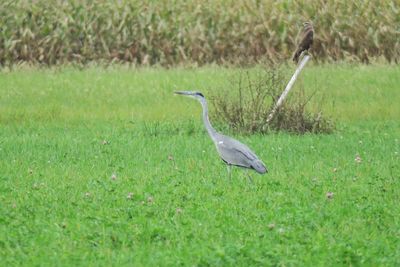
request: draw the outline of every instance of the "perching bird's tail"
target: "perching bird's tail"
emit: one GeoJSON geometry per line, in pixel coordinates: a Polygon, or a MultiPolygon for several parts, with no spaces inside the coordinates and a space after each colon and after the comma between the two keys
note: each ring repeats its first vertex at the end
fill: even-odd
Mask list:
{"type": "Polygon", "coordinates": [[[256,171],[261,174],[267,173],[268,172],[265,166],[262,161],[261,161],[257,159],[256,159],[251,162],[251,167],[256,171]]]}
{"type": "Polygon", "coordinates": [[[301,48],[298,48],[295,53],[293,57],[293,61],[296,63],[298,63],[299,58],[302,52],[301,48]]]}

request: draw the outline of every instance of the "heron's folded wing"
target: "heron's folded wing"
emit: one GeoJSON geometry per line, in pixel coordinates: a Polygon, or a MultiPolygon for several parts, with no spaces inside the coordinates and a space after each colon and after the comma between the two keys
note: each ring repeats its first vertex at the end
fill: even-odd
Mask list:
{"type": "Polygon", "coordinates": [[[244,155],[244,156],[250,160],[258,159],[256,155],[249,149],[245,150],[239,149],[234,148],[235,151],[237,151],[237,153],[240,153],[244,155]]]}
{"type": "Polygon", "coordinates": [[[242,155],[248,159],[251,160],[257,159],[257,156],[252,152],[250,148],[244,144],[236,140],[229,138],[231,139],[227,140],[221,144],[220,145],[224,148],[230,150],[234,153],[238,153],[242,155]]]}

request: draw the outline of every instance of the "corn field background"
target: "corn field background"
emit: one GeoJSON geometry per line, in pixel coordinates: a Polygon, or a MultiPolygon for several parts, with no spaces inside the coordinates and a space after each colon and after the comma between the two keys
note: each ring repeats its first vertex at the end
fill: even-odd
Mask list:
{"type": "Polygon", "coordinates": [[[398,63],[400,56],[400,1],[275,1],[269,0],[247,1],[228,1],[224,0],[208,1],[194,0],[188,1],[170,0],[150,1],[127,1],[83,0],[63,1],[59,0],[47,1],[8,0],[0,2],[0,64],[4,66],[26,62],[46,65],[61,64],[69,62],[86,63],[93,61],[118,62],[130,62],[136,65],[157,65],[170,66],[189,63],[202,64],[212,63],[242,65],[256,62],[261,60],[274,61],[288,60],[294,51],[297,37],[305,20],[312,20],[315,27],[316,37],[312,51],[315,60],[322,62],[342,60],[368,63],[372,60],[381,60],[398,63]]]}

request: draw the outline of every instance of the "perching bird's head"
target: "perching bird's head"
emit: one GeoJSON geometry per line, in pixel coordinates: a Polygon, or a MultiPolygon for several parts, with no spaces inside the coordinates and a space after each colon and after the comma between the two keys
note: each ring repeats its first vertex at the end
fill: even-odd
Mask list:
{"type": "Polygon", "coordinates": [[[183,95],[191,97],[198,99],[203,99],[205,98],[203,94],[201,92],[193,91],[177,91],[173,93],[181,95],[183,95]]]}
{"type": "Polygon", "coordinates": [[[307,22],[303,22],[303,25],[304,29],[311,28],[313,28],[313,25],[311,21],[305,21],[307,22]]]}

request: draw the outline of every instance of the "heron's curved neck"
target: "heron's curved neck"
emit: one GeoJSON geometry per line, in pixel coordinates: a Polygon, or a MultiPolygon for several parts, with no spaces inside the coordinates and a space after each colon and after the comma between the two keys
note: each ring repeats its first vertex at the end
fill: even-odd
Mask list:
{"type": "Polygon", "coordinates": [[[213,135],[217,132],[216,131],[212,126],[209,120],[208,111],[208,107],[207,103],[205,99],[201,99],[200,102],[202,106],[203,112],[203,120],[205,127],[207,131],[210,136],[215,136],[213,135]]]}

